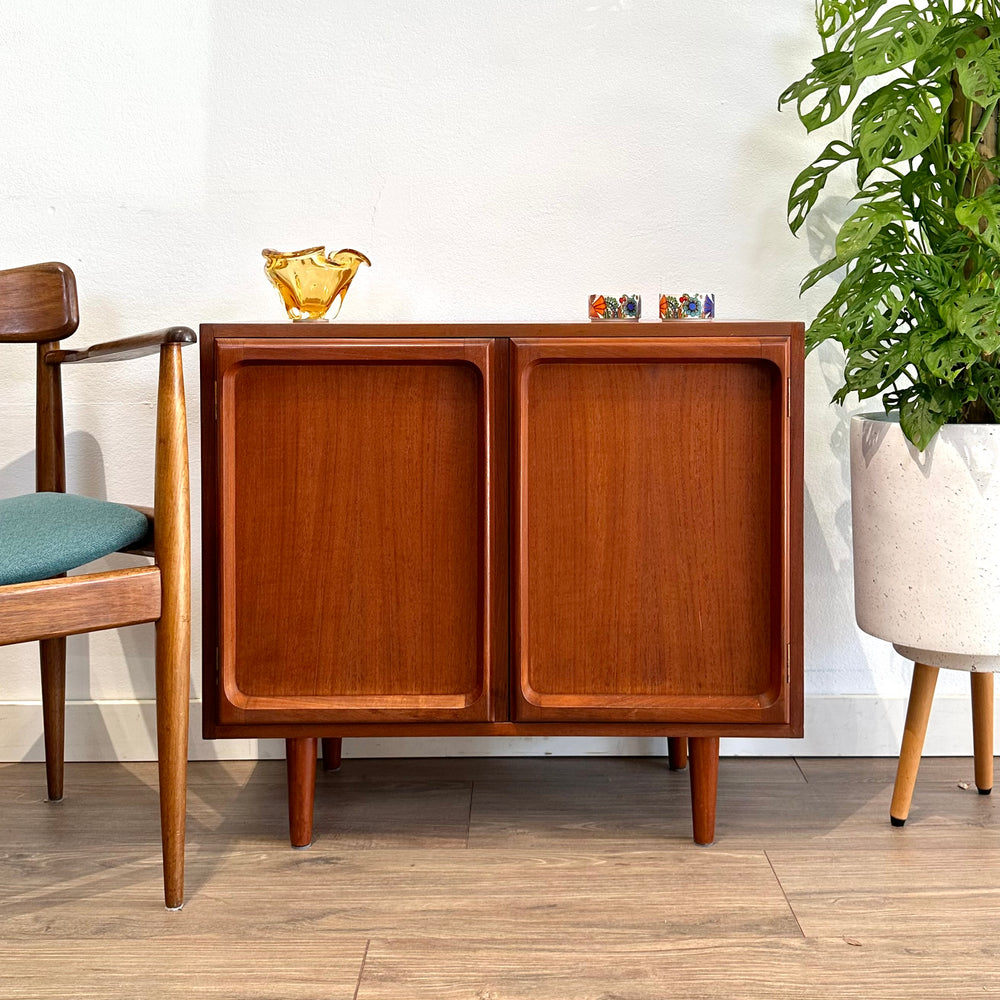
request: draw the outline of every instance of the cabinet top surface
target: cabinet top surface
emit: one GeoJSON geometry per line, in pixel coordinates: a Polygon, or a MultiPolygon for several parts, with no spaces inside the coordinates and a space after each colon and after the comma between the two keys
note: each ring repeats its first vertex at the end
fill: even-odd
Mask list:
{"type": "Polygon", "coordinates": [[[610,339],[657,338],[775,337],[802,338],[805,324],[791,321],[721,320],[683,320],[620,321],[557,323],[344,323],[335,322],[215,323],[202,324],[200,329],[203,342],[223,338],[350,339],[461,338],[605,338],[610,339]]]}

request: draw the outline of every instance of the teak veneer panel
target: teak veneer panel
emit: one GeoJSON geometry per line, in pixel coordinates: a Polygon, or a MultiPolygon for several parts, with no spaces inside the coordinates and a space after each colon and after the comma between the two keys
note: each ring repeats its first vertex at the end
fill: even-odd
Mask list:
{"type": "Polygon", "coordinates": [[[491,716],[493,661],[495,603],[505,589],[505,574],[491,551],[494,474],[494,341],[282,345],[277,355],[273,345],[243,341],[219,346],[222,496],[222,717],[240,722],[246,713],[265,721],[352,720],[391,712],[394,718],[487,720],[491,716]]]}
{"type": "Polygon", "coordinates": [[[514,360],[516,458],[514,462],[516,706],[518,720],[591,719],[648,719],[703,721],[755,716],[772,721],[787,718],[782,697],[787,625],[782,619],[782,451],[785,442],[787,356],[777,344],[763,359],[759,340],[707,345],[684,342],[515,340],[514,360]]]}

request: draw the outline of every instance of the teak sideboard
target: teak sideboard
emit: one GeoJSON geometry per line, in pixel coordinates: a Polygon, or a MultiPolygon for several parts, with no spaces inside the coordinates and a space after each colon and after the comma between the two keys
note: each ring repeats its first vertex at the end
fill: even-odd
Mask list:
{"type": "Polygon", "coordinates": [[[689,751],[695,841],[714,840],[719,736],[802,736],[802,567],[803,329],[795,322],[678,321],[663,323],[505,325],[212,324],[201,326],[204,586],[204,733],[207,738],[280,737],[287,741],[291,842],[310,843],[318,738],[332,758],[344,736],[654,735],[668,737],[671,761],[683,768],[689,751]]]}

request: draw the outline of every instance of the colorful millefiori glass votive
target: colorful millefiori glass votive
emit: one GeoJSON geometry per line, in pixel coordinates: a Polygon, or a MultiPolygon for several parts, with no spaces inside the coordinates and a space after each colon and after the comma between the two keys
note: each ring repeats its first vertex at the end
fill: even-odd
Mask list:
{"type": "Polygon", "coordinates": [[[635,294],[631,295],[622,295],[618,297],[599,295],[593,295],[589,296],[588,315],[591,320],[600,321],[637,321],[641,314],[641,296],[635,294]]]}
{"type": "Polygon", "coordinates": [[[715,295],[711,293],[695,294],[684,293],[678,296],[661,294],[659,301],[659,316],[661,320],[682,319],[715,319],[715,295]]]}

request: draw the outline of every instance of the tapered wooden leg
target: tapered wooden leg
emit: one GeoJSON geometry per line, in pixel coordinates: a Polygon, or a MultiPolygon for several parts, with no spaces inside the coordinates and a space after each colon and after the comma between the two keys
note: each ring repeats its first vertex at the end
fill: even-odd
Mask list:
{"type": "Polygon", "coordinates": [[[286,759],[288,779],[288,793],[290,840],[293,847],[308,847],[312,841],[313,814],[317,757],[317,738],[294,738],[286,740],[286,759]]]}
{"type": "Polygon", "coordinates": [[[902,827],[908,816],[916,779],[919,768],[929,715],[939,669],[925,664],[915,663],[896,777],[890,811],[891,824],[902,827]]]}
{"type": "Polygon", "coordinates": [[[341,765],[342,743],[342,738],[322,738],[321,742],[322,750],[323,769],[328,772],[339,770],[341,765]]]}
{"type": "Polygon", "coordinates": [[[180,344],[170,344],[161,349],[157,412],[157,438],[154,507],[155,511],[155,560],[160,569],[162,590],[161,616],[156,625],[156,690],[157,744],[165,903],[168,909],[180,909],[184,898],[184,863],[190,671],[190,519],[186,416],[180,344]]]}
{"type": "Polygon", "coordinates": [[[971,676],[973,728],[975,764],[975,782],[980,794],[990,794],[993,786],[994,759],[993,754],[994,676],[991,672],[984,673],[972,672],[971,676]]]}
{"type": "Polygon", "coordinates": [[[39,641],[46,774],[48,799],[52,801],[59,801],[63,796],[65,708],[65,679],[66,641],[65,637],[39,641]]]}
{"type": "Polygon", "coordinates": [[[687,737],[668,737],[668,753],[670,770],[675,771],[684,770],[687,766],[687,737]]]}
{"type": "Polygon", "coordinates": [[[719,737],[689,737],[690,771],[694,842],[700,845],[708,845],[714,843],[719,760],[719,737]]]}

